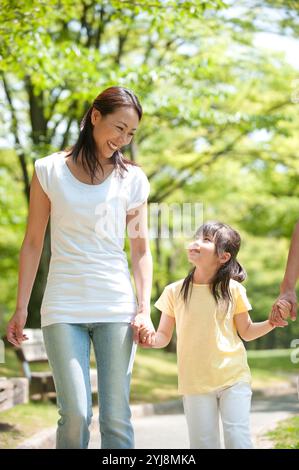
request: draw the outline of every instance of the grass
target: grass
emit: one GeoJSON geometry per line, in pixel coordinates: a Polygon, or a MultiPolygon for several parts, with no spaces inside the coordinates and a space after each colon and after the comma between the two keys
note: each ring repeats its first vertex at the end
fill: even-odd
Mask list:
{"type": "Polygon", "coordinates": [[[177,374],[176,355],[172,353],[166,353],[161,350],[144,350],[139,347],[136,357],[132,376],[131,397],[131,403],[153,403],[175,399],[179,397],[177,390],[177,374]]]}
{"type": "Polygon", "coordinates": [[[299,449],[299,416],[294,416],[283,421],[279,423],[279,425],[272,431],[266,434],[274,443],[274,449],[299,449]]]}
{"type": "MultiPolygon", "coordinates": [[[[172,353],[166,353],[162,350],[145,350],[138,348],[132,376],[131,399],[131,404],[148,403],[155,403],[179,398],[177,390],[177,376],[176,355],[172,353]]],[[[25,405],[19,405],[9,410],[0,413],[0,448],[14,448],[22,441],[39,431],[47,427],[55,426],[59,416],[55,405],[49,401],[48,403],[41,403],[31,402],[25,405]]],[[[266,350],[264,351],[248,351],[248,359],[253,378],[253,388],[268,387],[287,380],[290,374],[297,372],[297,365],[292,363],[290,359],[290,350],[266,350]]],[[[13,350],[7,348],[5,364],[0,364],[0,376],[12,377],[21,376],[22,372],[13,350]]],[[[32,369],[37,370],[45,370],[45,364],[33,364],[32,369]]],[[[93,357],[91,366],[95,366],[93,357]]]]}
{"type": "Polygon", "coordinates": [[[298,373],[298,364],[293,363],[291,360],[291,354],[295,350],[283,349],[277,349],[275,350],[262,350],[248,351],[247,353],[249,366],[251,370],[253,380],[252,385],[253,389],[257,389],[276,385],[279,383],[288,381],[290,376],[298,373]]]}
{"type": "MultiPolygon", "coordinates": [[[[177,386],[177,376],[176,357],[174,353],[166,353],[162,350],[146,350],[139,348],[137,352],[136,359],[134,365],[132,381],[132,403],[154,402],[171,399],[177,396],[176,388],[177,386]]],[[[298,371],[298,365],[291,362],[291,353],[295,350],[283,349],[278,349],[274,350],[251,350],[247,352],[249,365],[252,372],[253,380],[253,386],[260,386],[267,385],[271,382],[275,383],[287,380],[290,374],[296,374],[298,371]]],[[[20,365],[17,360],[13,349],[7,348],[5,356],[5,363],[0,365],[0,376],[9,377],[15,377],[23,375],[20,365]]],[[[37,371],[48,370],[48,366],[44,364],[32,364],[31,369],[37,371]]],[[[91,358],[91,366],[96,367],[93,355],[91,358]]]]}
{"type": "MultiPolygon", "coordinates": [[[[5,353],[5,362],[0,364],[0,376],[9,378],[10,377],[23,377],[23,373],[21,365],[18,361],[15,353],[13,348],[6,348],[5,353]]],[[[32,371],[40,371],[49,370],[48,364],[42,363],[31,364],[30,367],[32,371]]]]}
{"type": "Polygon", "coordinates": [[[55,426],[58,416],[56,406],[50,402],[45,403],[37,402],[29,402],[31,403],[16,406],[0,413],[0,449],[13,448],[17,447],[22,441],[30,437],[35,433],[49,427],[55,426]]]}

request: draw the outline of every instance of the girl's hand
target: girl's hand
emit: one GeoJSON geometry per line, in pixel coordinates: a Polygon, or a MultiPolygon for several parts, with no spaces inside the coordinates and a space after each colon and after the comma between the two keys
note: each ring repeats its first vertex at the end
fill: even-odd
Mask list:
{"type": "Polygon", "coordinates": [[[296,320],[297,300],[295,291],[290,291],[280,295],[273,305],[271,313],[269,317],[269,322],[274,326],[279,327],[283,327],[288,325],[285,319],[290,316],[292,320],[296,320]]]}
{"type": "Polygon", "coordinates": [[[7,326],[7,340],[12,344],[17,347],[19,347],[23,341],[29,340],[27,336],[23,334],[23,329],[26,323],[27,315],[27,310],[16,310],[15,314],[12,317],[7,326]]]}
{"type": "Polygon", "coordinates": [[[140,309],[133,321],[132,320],[131,325],[133,329],[133,339],[135,343],[139,344],[143,344],[143,343],[142,339],[140,335],[140,331],[143,327],[144,328],[148,331],[144,332],[143,336],[147,338],[149,336],[149,340],[146,339],[145,343],[146,342],[150,341],[150,339],[154,336],[155,332],[155,330],[152,322],[149,313],[145,313],[143,309],[140,309]]]}
{"type": "Polygon", "coordinates": [[[277,308],[278,307],[281,318],[282,318],[285,320],[290,316],[292,307],[291,303],[283,299],[279,299],[276,303],[277,308]]]}
{"type": "Polygon", "coordinates": [[[269,322],[270,322],[272,326],[279,327],[284,327],[288,325],[287,318],[289,318],[291,312],[292,306],[290,303],[285,300],[280,299],[276,303],[274,308],[272,308],[272,311],[269,317],[269,322]]]}
{"type": "Polygon", "coordinates": [[[139,330],[139,345],[144,348],[152,348],[155,344],[156,338],[156,334],[155,330],[153,335],[152,331],[145,327],[144,327],[139,330]]]}

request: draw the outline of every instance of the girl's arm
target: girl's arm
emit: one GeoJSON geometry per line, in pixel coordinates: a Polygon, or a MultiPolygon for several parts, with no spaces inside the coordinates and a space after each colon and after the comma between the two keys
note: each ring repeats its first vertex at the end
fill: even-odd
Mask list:
{"type": "Polygon", "coordinates": [[[234,315],[234,319],[235,323],[239,336],[245,341],[250,341],[256,339],[265,335],[271,331],[275,328],[268,320],[261,322],[256,323],[252,321],[250,316],[248,312],[245,312],[234,315]]]}
{"type": "Polygon", "coordinates": [[[8,324],[7,329],[7,340],[15,346],[19,346],[26,338],[23,334],[23,329],[26,323],[28,313],[27,309],[34,281],[38,267],[43,246],[45,232],[50,214],[50,201],[42,188],[34,171],[30,189],[30,196],[29,211],[26,231],[20,252],[19,259],[19,271],[18,282],[17,299],[15,312],[8,324]]]}
{"type": "Polygon", "coordinates": [[[158,329],[155,336],[155,340],[153,346],[153,348],[161,348],[166,347],[169,343],[172,337],[174,329],[175,323],[175,318],[168,315],[164,313],[162,313],[160,320],[158,329]]]}
{"type": "Polygon", "coordinates": [[[154,336],[150,338],[145,327],[140,330],[141,342],[142,347],[161,348],[163,348],[168,345],[172,337],[174,329],[175,323],[175,318],[168,315],[164,313],[162,313],[160,320],[158,329],[154,336]]]}
{"type": "Polygon", "coordinates": [[[136,292],[138,303],[138,312],[132,324],[134,332],[134,341],[138,343],[139,337],[139,329],[144,326],[154,335],[154,328],[150,316],[150,301],[152,282],[152,258],[150,249],[147,222],[147,204],[145,203],[127,213],[127,228],[130,244],[132,270],[136,288],[136,292]]]}

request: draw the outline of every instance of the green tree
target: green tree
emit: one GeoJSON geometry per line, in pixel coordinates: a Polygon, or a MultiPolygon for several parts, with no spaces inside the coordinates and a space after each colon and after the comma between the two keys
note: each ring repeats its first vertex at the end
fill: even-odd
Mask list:
{"type": "MultiPolygon", "coordinates": [[[[0,14],[3,93],[5,97],[2,129],[4,134],[10,136],[19,166],[16,173],[8,160],[6,165],[12,182],[17,172],[23,183],[23,191],[28,199],[33,160],[72,143],[78,131],[78,123],[90,102],[101,89],[113,84],[120,84],[133,89],[144,104],[145,117],[133,145],[126,149],[129,156],[143,165],[150,179],[152,188],[150,202],[166,203],[203,202],[205,218],[217,218],[237,226],[248,243],[243,255],[250,272],[248,287],[257,308],[258,317],[263,318],[275,296],[287,247],[287,241],[296,218],[298,165],[295,158],[298,145],[297,129],[298,125],[297,108],[292,97],[292,84],[297,77],[297,71],[287,64],[283,55],[256,49],[254,34],[266,27],[258,23],[260,5],[267,6],[270,2],[242,2],[243,13],[241,18],[237,9],[224,9],[224,2],[174,1],[133,2],[117,1],[103,2],[64,1],[56,2],[2,2],[4,6],[0,14]],[[272,264],[267,262],[272,247],[280,245],[272,264]],[[251,254],[260,252],[265,255],[253,258],[251,254]]],[[[182,240],[171,237],[166,241],[159,236],[152,242],[155,264],[153,297],[157,297],[165,284],[184,276],[186,269],[182,240]]],[[[41,262],[44,269],[32,296],[36,301],[29,315],[35,325],[38,321],[40,301],[45,280],[47,260],[41,262]]],[[[11,311],[13,291],[5,284],[5,303],[11,311]]],[[[273,346],[282,338],[275,332],[273,346]]],[[[280,16],[272,24],[280,23],[280,16]]]]}
{"type": "MultiPolygon", "coordinates": [[[[207,8],[220,8],[224,4],[217,0],[201,2],[192,1],[180,2],[157,0],[151,2],[105,1],[34,1],[12,2],[3,0],[0,14],[1,30],[1,52],[2,60],[0,69],[7,109],[11,115],[3,128],[13,136],[15,149],[22,172],[24,196],[29,200],[30,182],[33,160],[56,149],[63,148],[73,140],[78,130],[78,124],[88,105],[100,89],[116,83],[132,88],[144,99],[155,87],[156,74],[166,74],[161,64],[165,54],[175,54],[177,47],[175,29],[178,22],[187,24],[190,19],[201,18],[207,8]]],[[[39,322],[39,309],[46,280],[50,252],[48,227],[41,261],[30,301],[28,326],[36,326],[39,322]]],[[[128,150],[132,159],[136,158],[137,150],[133,143],[128,150]]],[[[171,76],[171,70],[166,75],[171,76]]]]}

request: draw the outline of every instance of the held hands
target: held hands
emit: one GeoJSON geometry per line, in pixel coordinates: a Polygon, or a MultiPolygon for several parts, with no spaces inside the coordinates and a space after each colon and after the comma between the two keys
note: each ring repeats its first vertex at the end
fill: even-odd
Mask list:
{"type": "Polygon", "coordinates": [[[144,327],[139,330],[139,334],[140,340],[139,345],[143,348],[152,348],[155,346],[156,340],[156,332],[152,333],[145,327],[144,327]]]}
{"type": "Polygon", "coordinates": [[[22,311],[16,310],[15,314],[12,317],[9,322],[7,326],[7,340],[12,344],[17,347],[21,347],[20,346],[23,341],[29,340],[27,336],[23,334],[23,329],[26,323],[27,315],[27,311],[21,310],[22,311]]]}
{"type": "Polygon", "coordinates": [[[296,316],[296,306],[297,302],[295,297],[283,294],[276,300],[272,307],[272,310],[269,317],[269,322],[274,326],[279,327],[283,327],[288,325],[286,319],[290,317],[295,320],[296,316]],[[294,306],[294,299],[296,304],[294,306]]]}
{"type": "Polygon", "coordinates": [[[150,316],[150,311],[142,304],[138,309],[137,315],[131,323],[133,330],[133,338],[134,342],[144,347],[152,347],[152,342],[154,338],[155,334],[155,330],[152,322],[150,316]]]}

